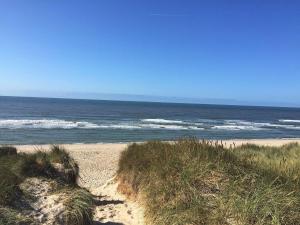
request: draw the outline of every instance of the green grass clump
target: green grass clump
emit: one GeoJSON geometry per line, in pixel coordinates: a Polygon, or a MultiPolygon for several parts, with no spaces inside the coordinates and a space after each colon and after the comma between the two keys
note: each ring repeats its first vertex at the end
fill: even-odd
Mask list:
{"type": "Polygon", "coordinates": [[[20,210],[15,204],[22,195],[26,195],[20,190],[19,186],[27,177],[43,177],[48,179],[46,180],[55,180],[57,185],[54,191],[66,197],[64,204],[66,208],[62,216],[63,224],[70,225],[87,225],[92,224],[93,204],[93,200],[91,194],[87,191],[82,189],[77,186],[76,181],[79,175],[79,169],[77,164],[64,149],[58,146],[52,146],[51,151],[49,152],[38,151],[31,154],[18,153],[11,147],[3,147],[0,156],[0,225],[20,225],[35,224],[34,221],[23,216],[20,210]]]}
{"type": "Polygon", "coordinates": [[[27,217],[20,215],[20,213],[10,208],[1,207],[0,205],[0,225],[31,225],[35,224],[33,220],[27,217]]]}
{"type": "Polygon", "coordinates": [[[20,192],[18,185],[20,181],[19,177],[17,176],[4,166],[0,165],[0,205],[10,205],[18,196],[20,192]]]}
{"type": "Polygon", "coordinates": [[[68,183],[72,184],[76,184],[77,179],[79,175],[79,168],[77,164],[73,158],[67,153],[65,149],[59,146],[55,145],[53,145],[49,154],[49,156],[51,163],[57,163],[63,165],[64,171],[62,171],[63,177],[68,183]]]}
{"type": "Polygon", "coordinates": [[[228,150],[218,143],[190,139],[188,140],[181,140],[174,143],[150,142],[142,144],[132,144],[122,154],[119,164],[118,177],[120,182],[119,189],[128,195],[134,196],[139,195],[144,202],[148,224],[181,225],[185,224],[206,225],[224,225],[228,224],[249,225],[292,225],[300,223],[300,203],[299,176],[300,146],[293,144],[287,145],[280,148],[245,145],[228,150]]]}
{"type": "Polygon", "coordinates": [[[0,175],[5,173],[9,171],[16,175],[16,176],[20,178],[20,182],[21,181],[26,177],[33,176],[40,176],[51,177],[55,175],[55,171],[53,167],[49,158],[49,154],[39,151],[37,152],[32,154],[28,154],[20,153],[16,155],[8,155],[0,157],[0,163],[4,168],[0,170],[0,175]]]}
{"type": "Polygon", "coordinates": [[[83,189],[72,189],[66,191],[66,199],[64,203],[64,204],[66,208],[62,215],[62,218],[63,224],[68,225],[89,225],[93,223],[92,216],[93,218],[93,199],[91,194],[87,191],[83,189]]]}
{"type": "Polygon", "coordinates": [[[38,151],[34,153],[30,154],[21,153],[17,154],[7,154],[0,156],[0,165],[4,168],[0,169],[0,177],[5,175],[6,171],[9,171],[13,174],[20,178],[21,182],[23,178],[33,176],[42,176],[50,178],[59,178],[59,177],[69,184],[76,184],[76,181],[79,175],[79,169],[77,163],[69,155],[64,149],[58,146],[52,146],[51,150],[50,152],[38,151]],[[58,171],[55,165],[60,164],[63,171],[58,171]]]}
{"type": "Polygon", "coordinates": [[[254,164],[260,171],[265,173],[265,175],[273,176],[277,177],[282,180],[282,182],[286,181],[291,185],[299,186],[300,182],[300,147],[298,143],[290,143],[279,148],[277,147],[265,147],[249,145],[243,145],[239,147],[235,148],[234,153],[241,159],[249,164],[254,164]]]}
{"type": "Polygon", "coordinates": [[[1,156],[12,155],[16,155],[17,153],[17,149],[15,147],[9,146],[0,146],[0,158],[1,156]]]}
{"type": "Polygon", "coordinates": [[[39,151],[33,154],[22,154],[19,161],[17,165],[20,174],[24,176],[37,176],[54,177],[56,174],[56,172],[52,165],[48,154],[44,152],[39,151]]]}

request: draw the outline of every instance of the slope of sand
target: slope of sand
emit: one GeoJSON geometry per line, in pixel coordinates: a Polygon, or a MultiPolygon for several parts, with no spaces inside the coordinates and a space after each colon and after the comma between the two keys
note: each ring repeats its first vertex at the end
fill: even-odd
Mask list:
{"type": "MultiPolygon", "coordinates": [[[[117,185],[113,178],[117,171],[119,158],[122,151],[126,148],[127,144],[65,144],[64,146],[79,165],[80,171],[80,177],[79,184],[84,187],[90,190],[93,195],[95,195],[96,204],[94,222],[95,220],[95,225],[105,224],[120,225],[140,225],[144,224],[143,215],[143,209],[135,202],[129,201],[122,195],[117,192],[117,185]]],[[[221,142],[228,147],[231,145],[240,145],[244,143],[251,143],[261,145],[278,146],[292,142],[298,142],[300,145],[300,139],[264,139],[260,140],[229,140],[221,142]]],[[[49,145],[41,145],[37,146],[31,145],[16,146],[20,152],[30,152],[42,149],[47,150],[49,149],[49,145]]]]}

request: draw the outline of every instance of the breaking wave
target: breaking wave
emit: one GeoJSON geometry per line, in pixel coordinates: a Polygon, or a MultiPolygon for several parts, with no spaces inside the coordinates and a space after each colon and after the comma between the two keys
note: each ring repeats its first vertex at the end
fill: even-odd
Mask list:
{"type": "Polygon", "coordinates": [[[0,129],[122,129],[126,130],[141,129],[155,129],[178,130],[199,130],[204,129],[196,126],[192,126],[176,125],[174,120],[171,122],[167,120],[161,120],[162,124],[159,124],[157,119],[156,123],[147,123],[133,122],[129,123],[103,124],[98,124],[85,121],[71,121],[56,119],[20,119],[10,120],[12,119],[7,120],[1,119],[0,122],[0,129]]]}
{"type": "Polygon", "coordinates": [[[99,128],[99,125],[93,123],[82,121],[70,121],[55,119],[48,119],[32,120],[28,119],[14,120],[2,120],[4,119],[0,120],[0,128],[9,129],[77,129],[92,129],[99,128]]]}
{"type": "Polygon", "coordinates": [[[286,119],[283,119],[279,120],[279,122],[286,123],[300,123],[300,120],[294,120],[286,119]]]}
{"type": "Polygon", "coordinates": [[[287,129],[300,130],[300,127],[298,126],[286,124],[271,123],[265,122],[255,122],[239,120],[225,120],[223,125],[214,126],[211,128],[215,129],[232,130],[253,130],[253,131],[269,129],[287,129]]]}
{"type": "Polygon", "coordinates": [[[143,119],[140,121],[148,123],[161,124],[184,124],[184,122],[180,120],[175,120],[159,119],[143,119]]]}
{"type": "Polygon", "coordinates": [[[240,130],[252,130],[254,131],[263,130],[264,128],[254,126],[250,126],[236,125],[219,125],[217,126],[213,126],[212,129],[227,130],[235,131],[240,130]]]}
{"type": "Polygon", "coordinates": [[[145,119],[129,121],[99,121],[95,122],[81,121],[71,121],[59,119],[0,119],[0,129],[110,129],[133,130],[139,129],[150,130],[157,130],[161,129],[168,130],[217,130],[240,131],[253,131],[268,130],[279,129],[300,130],[300,126],[290,123],[298,123],[298,120],[280,120],[281,123],[259,122],[254,122],[242,120],[203,120],[199,119],[195,121],[172,120],[164,119],[145,119]]]}
{"type": "Polygon", "coordinates": [[[186,126],[174,125],[158,124],[141,124],[140,127],[148,129],[159,129],[176,130],[204,130],[204,128],[195,126],[186,126]]]}

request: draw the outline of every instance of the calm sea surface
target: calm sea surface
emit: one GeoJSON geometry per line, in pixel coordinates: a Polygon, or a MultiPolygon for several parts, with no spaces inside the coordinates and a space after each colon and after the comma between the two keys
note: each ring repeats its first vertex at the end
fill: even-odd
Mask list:
{"type": "Polygon", "coordinates": [[[179,137],[193,136],[200,138],[220,139],[243,138],[300,138],[300,108],[251,107],[239,106],[181,104],[134,102],[83,100],[37,98],[5,97],[0,97],[0,144],[31,144],[54,143],[87,143],[141,141],[153,139],[170,140],[179,137]]]}

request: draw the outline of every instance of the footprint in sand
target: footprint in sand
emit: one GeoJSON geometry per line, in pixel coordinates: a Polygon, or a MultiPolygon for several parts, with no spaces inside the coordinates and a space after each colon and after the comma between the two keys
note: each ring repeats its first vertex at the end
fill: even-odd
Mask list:
{"type": "Polygon", "coordinates": [[[129,201],[123,196],[117,192],[117,183],[113,181],[109,181],[107,184],[98,189],[94,189],[92,193],[98,196],[96,200],[97,204],[96,205],[95,216],[94,220],[99,222],[97,224],[126,225],[144,225],[143,214],[142,210],[136,203],[129,201]]]}

